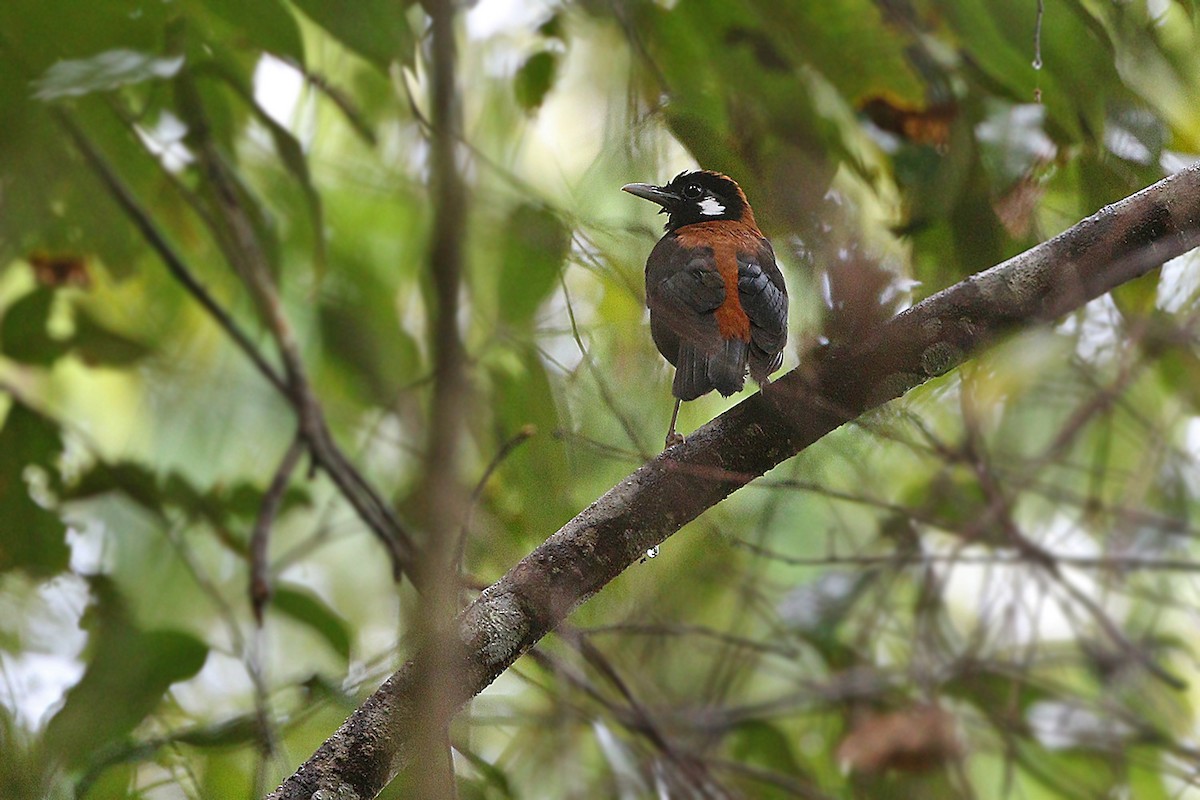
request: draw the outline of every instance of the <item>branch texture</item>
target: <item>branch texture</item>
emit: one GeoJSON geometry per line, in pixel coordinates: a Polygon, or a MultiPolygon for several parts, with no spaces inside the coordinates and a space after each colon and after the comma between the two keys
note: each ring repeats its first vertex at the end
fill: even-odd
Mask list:
{"type": "MultiPolygon", "coordinates": [[[[1200,244],[1200,167],[1189,168],[1107,208],[1041,245],[930,297],[884,324],[873,337],[829,348],[651,460],[572,519],[479,596],[460,616],[457,651],[444,656],[458,664],[455,709],[479,692],[583,602],[655,546],[728,495],[852,419],[957,366],[1006,333],[1053,320],[1200,244]]],[[[405,765],[414,737],[415,685],[410,664],[388,679],[270,798],[373,797],[405,765]]]]}

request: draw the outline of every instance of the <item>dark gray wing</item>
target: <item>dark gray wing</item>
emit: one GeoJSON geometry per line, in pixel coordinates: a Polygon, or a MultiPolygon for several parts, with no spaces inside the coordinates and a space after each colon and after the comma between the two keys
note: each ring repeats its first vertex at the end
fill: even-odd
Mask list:
{"type": "Polygon", "coordinates": [[[769,374],[779,368],[787,336],[788,298],[782,275],[775,261],[773,250],[768,240],[764,239],[756,253],[738,252],[738,278],[739,300],[751,323],[751,344],[749,358],[751,375],[761,384],[766,383],[769,374]]]}
{"type": "Polygon", "coordinates": [[[677,368],[672,393],[683,400],[694,399],[715,388],[726,396],[742,389],[749,351],[748,343],[726,340],[720,335],[714,313],[725,300],[725,287],[711,250],[688,251],[668,236],[658,242],[647,263],[647,305],[650,310],[652,334],[659,351],[677,368]]]}

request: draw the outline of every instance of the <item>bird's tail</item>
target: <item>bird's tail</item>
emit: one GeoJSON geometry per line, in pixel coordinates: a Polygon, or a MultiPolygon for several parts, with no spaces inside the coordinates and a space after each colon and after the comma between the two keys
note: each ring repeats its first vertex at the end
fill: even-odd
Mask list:
{"type": "Polygon", "coordinates": [[[738,339],[725,340],[715,352],[707,353],[688,344],[681,344],[673,386],[673,394],[682,400],[694,400],[714,388],[724,396],[729,396],[741,390],[744,384],[748,355],[748,344],[738,339]]]}

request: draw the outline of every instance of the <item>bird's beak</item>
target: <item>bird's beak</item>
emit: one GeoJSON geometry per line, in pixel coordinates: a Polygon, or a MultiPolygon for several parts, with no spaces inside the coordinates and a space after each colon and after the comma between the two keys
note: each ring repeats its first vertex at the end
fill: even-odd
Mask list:
{"type": "Polygon", "coordinates": [[[632,183],[623,186],[621,190],[653,202],[663,207],[664,210],[678,205],[682,201],[679,196],[666,190],[665,188],[643,183],[632,183]]]}

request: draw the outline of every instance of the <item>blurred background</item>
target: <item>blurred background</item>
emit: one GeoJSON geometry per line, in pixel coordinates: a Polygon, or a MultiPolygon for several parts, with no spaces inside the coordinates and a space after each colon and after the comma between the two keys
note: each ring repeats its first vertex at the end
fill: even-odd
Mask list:
{"type": "MultiPolygon", "coordinates": [[[[0,798],[252,797],[274,788],[413,650],[417,596],[326,469],[278,470],[297,432],[295,409],[178,278],[183,266],[276,371],[282,318],[334,439],[352,467],[421,542],[434,357],[432,65],[427,7],[411,0],[105,0],[6,0],[0,21],[0,798]],[[277,502],[265,566],[272,592],[259,622],[251,600],[252,532],[267,502],[277,502]]],[[[1190,254],[1051,325],[1011,338],[980,359],[837,431],[704,515],[607,587],[465,709],[450,729],[461,798],[730,797],[1199,798],[1196,700],[1200,401],[1196,259],[1190,254]]],[[[463,119],[452,148],[467,207],[455,226],[465,257],[457,310],[467,388],[454,478],[467,499],[462,574],[471,590],[486,585],[659,449],[671,409],[671,371],[650,341],[641,271],[664,218],[619,188],[630,181],[665,182],[684,168],[720,169],[741,183],[778,255],[792,296],[787,371],[824,343],[854,339],[914,301],[1018,253],[1196,159],[1200,146],[1200,11],[1191,0],[725,0],[481,0],[456,6],[457,96],[463,119]]],[[[686,434],[739,400],[712,395],[684,406],[679,427],[686,434]]],[[[403,776],[382,796],[404,797],[403,776]]]]}

